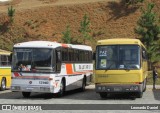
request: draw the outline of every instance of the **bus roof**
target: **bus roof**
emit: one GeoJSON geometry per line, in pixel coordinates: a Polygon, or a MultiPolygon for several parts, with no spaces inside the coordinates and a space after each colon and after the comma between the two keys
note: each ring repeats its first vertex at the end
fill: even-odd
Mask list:
{"type": "Polygon", "coordinates": [[[72,48],[77,49],[88,50],[92,51],[92,48],[90,46],[84,45],[80,45],[66,44],[54,42],[46,41],[28,41],[30,42],[25,42],[16,44],[15,43],[14,48],[54,48],[61,47],[72,48]]]}
{"type": "Polygon", "coordinates": [[[121,45],[126,44],[130,44],[143,45],[141,46],[145,47],[139,39],[133,39],[121,38],[117,38],[115,39],[111,39],[99,40],[97,43],[97,45],[112,45],[123,44],[121,45]]]}
{"type": "Polygon", "coordinates": [[[0,49],[0,55],[10,55],[11,52],[9,51],[4,50],[0,49]]]}

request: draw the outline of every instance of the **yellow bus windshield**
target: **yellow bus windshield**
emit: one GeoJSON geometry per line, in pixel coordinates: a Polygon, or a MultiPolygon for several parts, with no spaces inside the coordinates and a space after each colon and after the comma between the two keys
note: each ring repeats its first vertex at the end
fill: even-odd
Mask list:
{"type": "Polygon", "coordinates": [[[97,53],[96,64],[96,69],[99,70],[127,70],[125,69],[130,70],[136,70],[140,69],[140,46],[138,45],[99,45],[101,46],[97,46],[97,51],[96,55],[97,53]]]}

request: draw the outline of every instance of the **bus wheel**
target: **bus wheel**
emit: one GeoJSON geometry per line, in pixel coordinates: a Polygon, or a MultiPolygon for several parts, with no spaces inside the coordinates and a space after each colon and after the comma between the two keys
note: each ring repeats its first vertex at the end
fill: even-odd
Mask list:
{"type": "Polygon", "coordinates": [[[137,94],[137,98],[142,98],[143,94],[143,90],[142,92],[138,92],[137,94]]]}
{"type": "Polygon", "coordinates": [[[99,93],[101,98],[106,98],[107,97],[107,93],[103,92],[102,92],[100,93],[99,93]]]}
{"type": "Polygon", "coordinates": [[[65,89],[65,85],[64,80],[62,80],[60,86],[60,91],[59,91],[57,96],[60,97],[62,97],[64,95],[65,89]]]}
{"type": "Polygon", "coordinates": [[[6,79],[4,78],[2,78],[0,89],[2,91],[6,89],[6,79]]]}
{"type": "Polygon", "coordinates": [[[143,83],[143,92],[147,91],[146,90],[146,88],[147,78],[146,78],[143,83]]]}
{"type": "Polygon", "coordinates": [[[82,82],[81,91],[85,91],[86,83],[86,77],[84,77],[82,82]]]}
{"type": "Polygon", "coordinates": [[[31,92],[22,92],[23,97],[27,98],[30,97],[31,92]]]}

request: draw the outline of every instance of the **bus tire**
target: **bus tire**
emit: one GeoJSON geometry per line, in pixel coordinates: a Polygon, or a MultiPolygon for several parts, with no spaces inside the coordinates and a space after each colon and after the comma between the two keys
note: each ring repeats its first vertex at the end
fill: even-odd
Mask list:
{"type": "Polygon", "coordinates": [[[4,78],[2,78],[0,89],[2,91],[6,89],[6,79],[4,78]]]}
{"type": "Polygon", "coordinates": [[[99,93],[101,98],[106,98],[107,97],[107,93],[106,92],[102,92],[100,93],[99,93]]]}
{"type": "Polygon", "coordinates": [[[137,98],[142,98],[143,94],[143,90],[142,92],[138,92],[137,94],[137,98]]]}
{"type": "Polygon", "coordinates": [[[30,97],[31,92],[22,92],[23,97],[27,98],[30,97]]]}
{"type": "Polygon", "coordinates": [[[65,90],[65,80],[63,78],[60,85],[60,89],[57,96],[60,97],[64,96],[65,90]]]}
{"type": "Polygon", "coordinates": [[[143,83],[143,92],[147,91],[146,90],[147,78],[146,78],[143,83]]]}
{"type": "Polygon", "coordinates": [[[86,77],[84,76],[82,83],[81,90],[82,92],[85,91],[86,83],[86,77]]]}

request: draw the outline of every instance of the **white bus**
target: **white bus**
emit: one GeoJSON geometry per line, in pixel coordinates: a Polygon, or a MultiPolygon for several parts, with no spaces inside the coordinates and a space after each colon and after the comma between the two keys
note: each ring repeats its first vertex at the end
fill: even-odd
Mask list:
{"type": "Polygon", "coordinates": [[[82,45],[63,44],[55,42],[43,41],[31,41],[29,42],[19,43],[14,45],[13,49],[12,62],[12,77],[11,90],[21,92],[24,97],[29,97],[32,91],[33,92],[40,92],[53,93],[58,95],[56,96],[63,96],[65,91],[72,90],[80,87],[83,92],[85,90],[85,86],[91,82],[93,72],[92,55],[92,49],[90,46],[82,45]]]}

